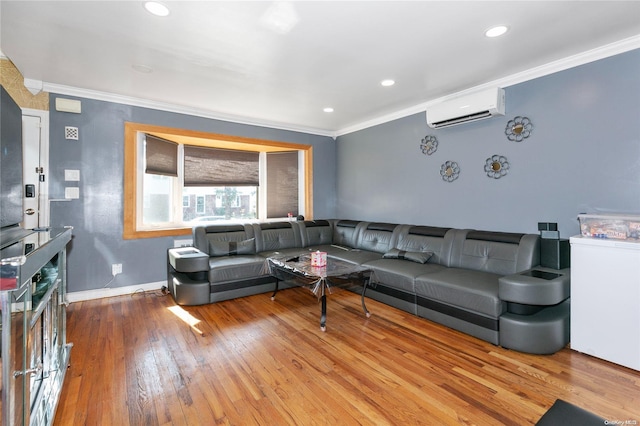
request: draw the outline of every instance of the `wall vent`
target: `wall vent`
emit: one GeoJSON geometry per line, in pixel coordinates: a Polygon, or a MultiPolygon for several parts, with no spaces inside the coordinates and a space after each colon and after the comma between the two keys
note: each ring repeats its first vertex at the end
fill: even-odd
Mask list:
{"type": "Polygon", "coordinates": [[[70,140],[79,140],[79,129],[76,127],[65,126],[65,139],[70,140]]]}

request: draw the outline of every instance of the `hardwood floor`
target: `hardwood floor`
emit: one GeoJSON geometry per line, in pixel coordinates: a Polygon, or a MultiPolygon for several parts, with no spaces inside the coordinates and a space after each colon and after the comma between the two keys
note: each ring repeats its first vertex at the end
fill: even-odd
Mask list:
{"type": "Polygon", "coordinates": [[[68,308],[68,340],[74,343],[69,368],[55,420],[55,425],[289,425],[329,424],[398,425],[418,424],[533,425],[558,397],[612,421],[640,423],[640,373],[566,349],[550,356],[527,355],[498,347],[369,299],[370,320],[362,314],[359,295],[339,289],[328,297],[327,333],[319,330],[319,304],[307,289],[295,288],[279,292],[275,302],[264,294],[204,306],[178,307],[170,296],[150,292],[71,304],[68,308]]]}

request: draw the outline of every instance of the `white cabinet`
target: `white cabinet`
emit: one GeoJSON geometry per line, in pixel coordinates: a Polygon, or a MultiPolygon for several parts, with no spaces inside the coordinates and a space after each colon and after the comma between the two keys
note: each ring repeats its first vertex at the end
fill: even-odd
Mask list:
{"type": "Polygon", "coordinates": [[[577,236],[570,239],[571,247],[571,348],[636,370],[640,370],[640,241],[618,241],[577,236]]]}

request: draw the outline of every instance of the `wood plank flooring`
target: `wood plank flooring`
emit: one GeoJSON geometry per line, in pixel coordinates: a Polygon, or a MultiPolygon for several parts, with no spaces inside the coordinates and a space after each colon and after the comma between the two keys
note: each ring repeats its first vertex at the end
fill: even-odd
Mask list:
{"type": "Polygon", "coordinates": [[[55,420],[55,425],[324,425],[450,425],[533,425],[558,397],[612,421],[640,424],[640,373],[566,349],[550,356],[529,355],[504,349],[371,300],[366,303],[373,316],[368,319],[362,313],[359,295],[341,289],[328,296],[327,332],[319,331],[319,302],[305,288],[281,290],[274,302],[265,294],[202,306],[178,307],[170,296],[150,292],[71,304],[68,309],[68,340],[74,344],[69,368],[55,420]]]}

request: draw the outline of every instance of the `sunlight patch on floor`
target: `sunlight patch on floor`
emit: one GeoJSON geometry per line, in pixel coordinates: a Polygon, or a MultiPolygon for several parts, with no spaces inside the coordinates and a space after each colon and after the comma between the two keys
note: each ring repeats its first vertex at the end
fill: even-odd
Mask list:
{"type": "Polygon", "coordinates": [[[199,334],[201,335],[205,334],[201,330],[196,327],[197,324],[201,322],[201,320],[194,318],[189,312],[185,311],[182,307],[178,306],[172,306],[167,308],[170,311],[199,334]]]}

